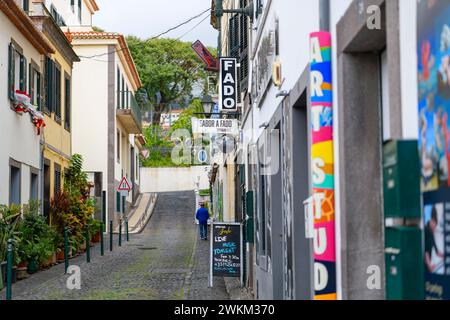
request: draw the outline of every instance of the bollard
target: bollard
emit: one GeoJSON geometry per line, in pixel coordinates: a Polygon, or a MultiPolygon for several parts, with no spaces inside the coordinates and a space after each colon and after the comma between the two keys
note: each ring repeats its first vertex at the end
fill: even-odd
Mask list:
{"type": "Polygon", "coordinates": [[[122,219],[120,219],[119,228],[119,247],[121,247],[122,243],[122,219]]]}
{"type": "Polygon", "coordinates": [[[104,256],[104,224],[102,221],[100,228],[100,237],[101,243],[100,241],[101,252],[101,256],[104,256]]]}
{"type": "Polygon", "coordinates": [[[127,217],[125,221],[126,227],[126,241],[129,242],[129,230],[128,223],[128,219],[127,217]]]}
{"type": "Polygon", "coordinates": [[[107,221],[106,220],[106,191],[102,191],[102,221],[106,226],[107,221]]]}
{"type": "Polygon", "coordinates": [[[7,279],[6,296],[6,300],[12,300],[12,274],[13,254],[13,240],[9,238],[7,246],[7,279]]]}
{"type": "Polygon", "coordinates": [[[110,251],[113,251],[113,222],[111,219],[110,224],[110,251]]]}
{"type": "Polygon", "coordinates": [[[87,225],[85,225],[85,234],[86,252],[86,262],[89,263],[90,263],[90,243],[89,230],[89,226],[87,225]]]}
{"type": "Polygon", "coordinates": [[[65,269],[65,273],[66,275],[68,270],[69,264],[69,256],[68,258],[69,253],[68,246],[68,229],[66,226],[64,229],[64,251],[65,269]]]}

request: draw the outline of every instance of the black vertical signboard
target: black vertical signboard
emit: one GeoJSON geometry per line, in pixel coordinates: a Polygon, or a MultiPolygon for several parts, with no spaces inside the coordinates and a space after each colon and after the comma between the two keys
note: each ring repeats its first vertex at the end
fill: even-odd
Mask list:
{"type": "Polygon", "coordinates": [[[228,224],[214,223],[213,226],[212,249],[212,270],[213,276],[228,277],[241,277],[242,249],[242,231],[241,224],[228,224]]]}
{"type": "Polygon", "coordinates": [[[220,75],[219,98],[219,107],[221,111],[227,111],[236,112],[237,110],[238,97],[237,92],[237,60],[234,58],[220,58],[220,75]]]}

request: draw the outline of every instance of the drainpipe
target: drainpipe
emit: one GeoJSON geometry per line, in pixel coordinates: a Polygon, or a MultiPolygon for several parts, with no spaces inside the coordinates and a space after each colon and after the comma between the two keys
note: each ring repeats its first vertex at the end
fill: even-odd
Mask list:
{"type": "Polygon", "coordinates": [[[323,31],[330,31],[330,0],[320,0],[319,4],[320,24],[320,30],[323,31]]]}

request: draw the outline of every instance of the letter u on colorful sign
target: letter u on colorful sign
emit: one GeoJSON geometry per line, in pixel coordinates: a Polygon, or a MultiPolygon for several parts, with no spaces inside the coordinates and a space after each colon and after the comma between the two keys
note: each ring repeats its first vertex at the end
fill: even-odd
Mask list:
{"type": "Polygon", "coordinates": [[[237,60],[234,58],[220,58],[220,71],[219,104],[220,110],[229,111],[233,112],[237,111],[237,60]]]}
{"type": "Polygon", "coordinates": [[[336,291],[336,266],[335,243],[335,220],[334,197],[334,165],[333,142],[333,112],[332,108],[333,102],[332,81],[331,46],[331,35],[327,32],[318,32],[310,34],[310,81],[311,103],[311,126],[312,148],[311,153],[313,196],[321,200],[315,208],[314,221],[314,270],[315,300],[333,300],[337,298],[336,291]]]}

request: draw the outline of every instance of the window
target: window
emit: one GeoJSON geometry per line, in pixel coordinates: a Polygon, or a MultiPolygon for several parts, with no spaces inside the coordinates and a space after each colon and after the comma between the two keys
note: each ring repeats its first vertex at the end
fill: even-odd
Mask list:
{"type": "Polygon", "coordinates": [[[117,82],[116,86],[117,94],[117,107],[119,108],[121,105],[120,99],[121,95],[120,90],[120,81],[121,75],[119,67],[117,67],[117,82]]]}
{"type": "Polygon", "coordinates": [[[78,17],[81,24],[82,21],[82,0],[78,0],[78,17]]]}
{"type": "Polygon", "coordinates": [[[75,0],[71,0],[71,9],[74,14],[75,11],[75,0]]]}
{"type": "Polygon", "coordinates": [[[19,205],[21,204],[21,187],[20,183],[21,179],[21,175],[20,164],[15,162],[11,162],[10,167],[10,204],[14,204],[19,205]]]}
{"type": "Polygon", "coordinates": [[[31,100],[31,102],[35,107],[36,105],[38,110],[41,110],[41,101],[42,97],[41,88],[41,75],[36,66],[35,65],[30,63],[29,66],[29,93],[31,100]]]}
{"type": "MultiPolygon", "coordinates": [[[[248,88],[248,83],[249,61],[249,51],[248,47],[249,39],[248,35],[250,23],[249,22],[249,17],[246,15],[240,15],[239,28],[239,60],[241,66],[239,70],[239,74],[240,92],[245,92],[248,88]]],[[[245,8],[248,4],[248,0],[240,0],[241,8],[245,8]]]]}
{"type": "Polygon", "coordinates": [[[125,102],[125,81],[123,76],[122,74],[121,90],[121,102],[120,107],[123,108],[124,108],[125,102]]]}
{"type": "Polygon", "coordinates": [[[135,161],[136,165],[135,164],[136,172],[136,177],[138,181],[139,179],[139,170],[140,172],[139,168],[140,169],[139,157],[136,153],[136,163],[135,161]]]}
{"type": "Polygon", "coordinates": [[[29,9],[30,5],[30,0],[23,0],[23,9],[25,12],[29,12],[30,10],[29,11],[30,7],[29,9]]]}
{"type": "Polygon", "coordinates": [[[61,69],[59,65],[55,65],[55,78],[54,76],[55,82],[55,95],[54,110],[57,123],[61,121],[61,86],[61,69]]]}
{"type": "Polygon", "coordinates": [[[34,172],[31,173],[30,182],[30,200],[38,200],[38,195],[39,183],[38,174],[34,172]]]}
{"type": "Polygon", "coordinates": [[[61,168],[59,165],[55,164],[54,177],[54,195],[58,194],[61,190],[61,168]]]}
{"type": "Polygon", "coordinates": [[[21,50],[17,49],[14,44],[11,43],[9,47],[8,76],[9,99],[13,101],[15,98],[15,94],[16,90],[26,91],[27,60],[26,59],[21,52],[21,50]]]}
{"type": "Polygon", "coordinates": [[[240,15],[236,14],[230,18],[229,23],[229,56],[233,58],[238,58],[239,56],[239,16],[240,15]]]}
{"type": "Polygon", "coordinates": [[[117,130],[117,134],[116,136],[117,144],[116,142],[117,148],[117,162],[120,163],[121,146],[121,134],[119,130],[117,130]]]}
{"type": "Polygon", "coordinates": [[[64,116],[65,114],[64,125],[65,129],[69,131],[70,131],[71,125],[71,81],[70,79],[66,74],[65,79],[65,105],[64,116]]]}
{"type": "Polygon", "coordinates": [[[255,8],[256,10],[255,15],[257,19],[258,19],[258,18],[263,12],[264,4],[264,0],[256,0],[256,8],[255,8]]]}
{"type": "Polygon", "coordinates": [[[53,5],[51,5],[50,12],[51,15],[54,20],[58,26],[66,26],[66,24],[64,20],[53,5]]]}
{"type": "Polygon", "coordinates": [[[129,91],[128,86],[126,86],[126,99],[125,106],[128,110],[129,106],[129,101],[130,97],[129,96],[130,92],[129,91]]]}
{"type": "Polygon", "coordinates": [[[45,82],[46,94],[45,98],[44,111],[48,114],[49,114],[54,111],[53,105],[54,101],[54,95],[54,62],[48,57],[46,57],[45,68],[45,82]]]}

